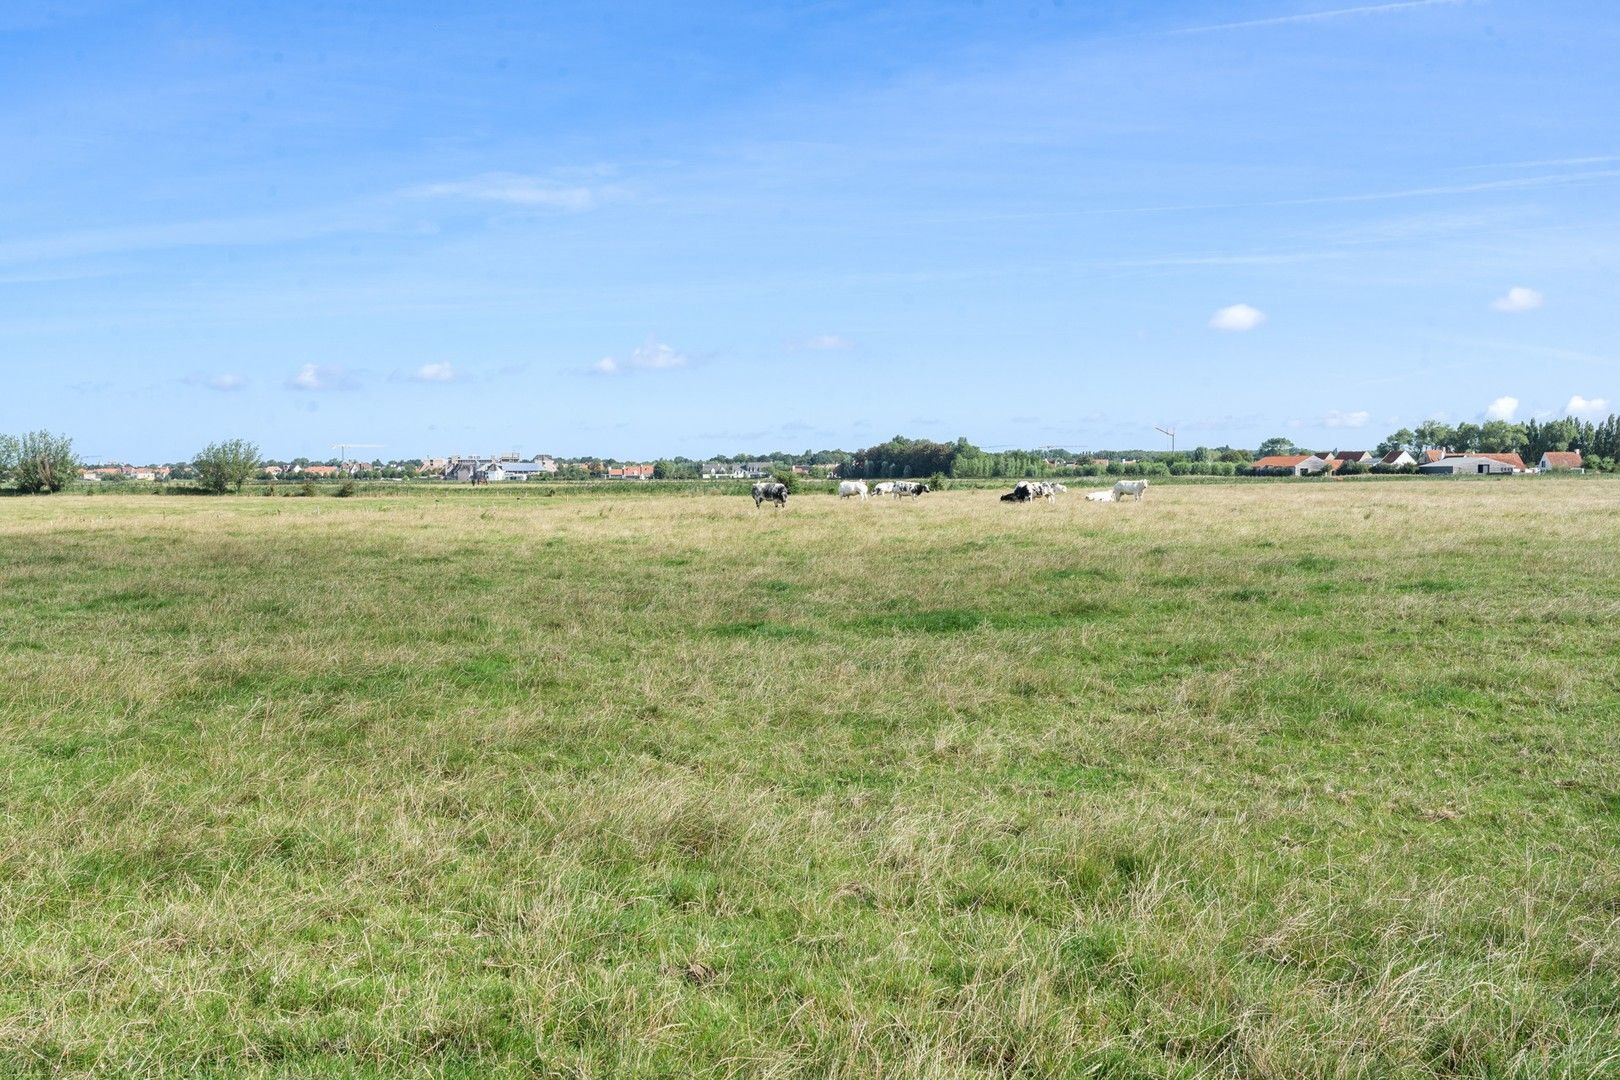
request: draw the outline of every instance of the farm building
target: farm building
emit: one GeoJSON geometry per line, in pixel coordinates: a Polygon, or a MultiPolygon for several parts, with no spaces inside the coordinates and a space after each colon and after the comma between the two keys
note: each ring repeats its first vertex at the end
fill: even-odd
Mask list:
{"type": "Polygon", "coordinates": [[[1346,463],[1361,463],[1370,465],[1375,463],[1374,455],[1367,450],[1359,450],[1339,451],[1328,452],[1324,457],[1346,463]]]}
{"type": "Polygon", "coordinates": [[[1565,471],[1584,472],[1584,464],[1581,452],[1577,450],[1566,452],[1547,452],[1542,455],[1539,464],[1539,469],[1544,472],[1549,471],[1565,471]]]}
{"type": "Polygon", "coordinates": [[[1379,459],[1378,465],[1398,467],[1417,464],[1416,460],[1410,452],[1403,449],[1389,452],[1379,459]]]}
{"type": "Polygon", "coordinates": [[[1269,470],[1290,470],[1295,476],[1308,475],[1316,475],[1327,471],[1330,467],[1327,461],[1319,455],[1274,455],[1260,458],[1254,462],[1252,468],[1258,471],[1269,470]]]}
{"type": "Polygon", "coordinates": [[[1492,457],[1476,454],[1447,456],[1435,461],[1426,462],[1418,466],[1418,472],[1427,475],[1467,475],[1494,474],[1511,475],[1515,471],[1511,464],[1492,457]]]}

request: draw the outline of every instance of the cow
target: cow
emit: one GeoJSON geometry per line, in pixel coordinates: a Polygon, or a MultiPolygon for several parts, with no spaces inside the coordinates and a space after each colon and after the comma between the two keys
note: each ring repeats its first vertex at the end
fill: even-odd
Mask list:
{"type": "Polygon", "coordinates": [[[1123,480],[1117,482],[1112,489],[1116,502],[1127,495],[1133,496],[1137,501],[1141,500],[1148,486],[1148,481],[1145,479],[1129,481],[1123,480]]]}
{"type": "Polygon", "coordinates": [[[1053,482],[1049,486],[1055,494],[1062,494],[1067,492],[1066,486],[1060,483],[1053,482]]]}
{"type": "Polygon", "coordinates": [[[893,493],[898,499],[908,496],[919,496],[930,491],[929,486],[925,483],[906,481],[899,481],[894,484],[893,493]]]}
{"type": "Polygon", "coordinates": [[[1088,501],[1097,502],[1111,502],[1115,501],[1115,493],[1111,490],[1101,490],[1088,493],[1085,497],[1088,501]]]}
{"type": "Polygon", "coordinates": [[[838,487],[838,494],[840,498],[856,497],[864,502],[868,497],[868,486],[862,481],[842,481],[838,487]]]}
{"type": "Polygon", "coordinates": [[[752,495],[757,510],[765,500],[773,502],[778,509],[785,507],[788,495],[787,485],[777,482],[760,482],[752,485],[752,495]]]}
{"type": "Polygon", "coordinates": [[[1022,480],[1017,483],[1012,491],[1002,496],[1000,501],[1017,502],[1028,502],[1037,496],[1034,487],[1030,481],[1022,480]]]}
{"type": "Polygon", "coordinates": [[[891,495],[895,492],[895,482],[890,481],[876,484],[871,490],[871,494],[878,496],[891,495]]]}

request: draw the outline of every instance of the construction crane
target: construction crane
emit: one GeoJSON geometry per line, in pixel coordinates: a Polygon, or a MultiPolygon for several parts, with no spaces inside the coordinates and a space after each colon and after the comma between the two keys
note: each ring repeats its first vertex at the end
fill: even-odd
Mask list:
{"type": "Polygon", "coordinates": [[[1170,438],[1170,451],[1172,455],[1175,453],[1176,428],[1167,428],[1155,426],[1155,430],[1166,435],[1170,438]]]}
{"type": "Polygon", "coordinates": [[[348,452],[352,449],[383,448],[386,444],[375,444],[346,442],[332,445],[331,449],[340,451],[341,455],[341,461],[347,461],[349,457],[348,452]]]}

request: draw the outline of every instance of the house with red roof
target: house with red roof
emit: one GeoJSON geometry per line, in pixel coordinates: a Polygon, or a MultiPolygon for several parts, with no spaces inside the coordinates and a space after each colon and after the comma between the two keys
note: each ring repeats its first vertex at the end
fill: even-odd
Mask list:
{"type": "Polygon", "coordinates": [[[1581,452],[1577,451],[1559,452],[1550,451],[1543,454],[1539,463],[1539,470],[1543,472],[1554,471],[1565,471],[1584,472],[1584,463],[1581,452]]]}
{"type": "Polygon", "coordinates": [[[1259,473],[1274,470],[1288,470],[1295,476],[1320,474],[1334,467],[1320,455],[1309,455],[1272,455],[1260,458],[1252,464],[1252,469],[1259,473]]]}

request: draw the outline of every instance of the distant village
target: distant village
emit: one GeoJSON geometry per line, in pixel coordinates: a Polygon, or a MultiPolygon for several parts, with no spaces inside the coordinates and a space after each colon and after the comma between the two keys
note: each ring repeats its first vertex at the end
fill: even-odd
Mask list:
{"type": "MultiPolygon", "coordinates": [[[[839,479],[841,467],[853,475],[869,474],[863,468],[849,469],[850,462],[831,461],[808,464],[771,459],[736,461],[625,463],[586,459],[564,460],[543,453],[526,459],[516,453],[489,455],[460,455],[401,460],[265,461],[257,474],[262,481],[319,481],[339,479],[394,480],[424,479],[473,484],[521,482],[533,479],[635,481],[661,479],[760,480],[786,473],[814,479],[839,479]]],[[[1520,475],[1556,471],[1585,472],[1582,451],[1546,451],[1532,465],[1515,453],[1489,453],[1430,448],[1414,453],[1402,448],[1379,455],[1364,449],[1264,455],[1251,461],[1213,462],[1232,466],[1228,475],[1285,476],[1357,475],[1364,473],[1411,473],[1429,475],[1520,475]]],[[[1200,474],[1196,460],[1162,462],[1154,454],[1137,457],[1054,457],[1032,462],[1024,471],[1049,476],[1200,474]]],[[[190,464],[161,465],[106,464],[83,467],[79,479],[91,483],[127,481],[163,482],[193,478],[190,464]]]]}

